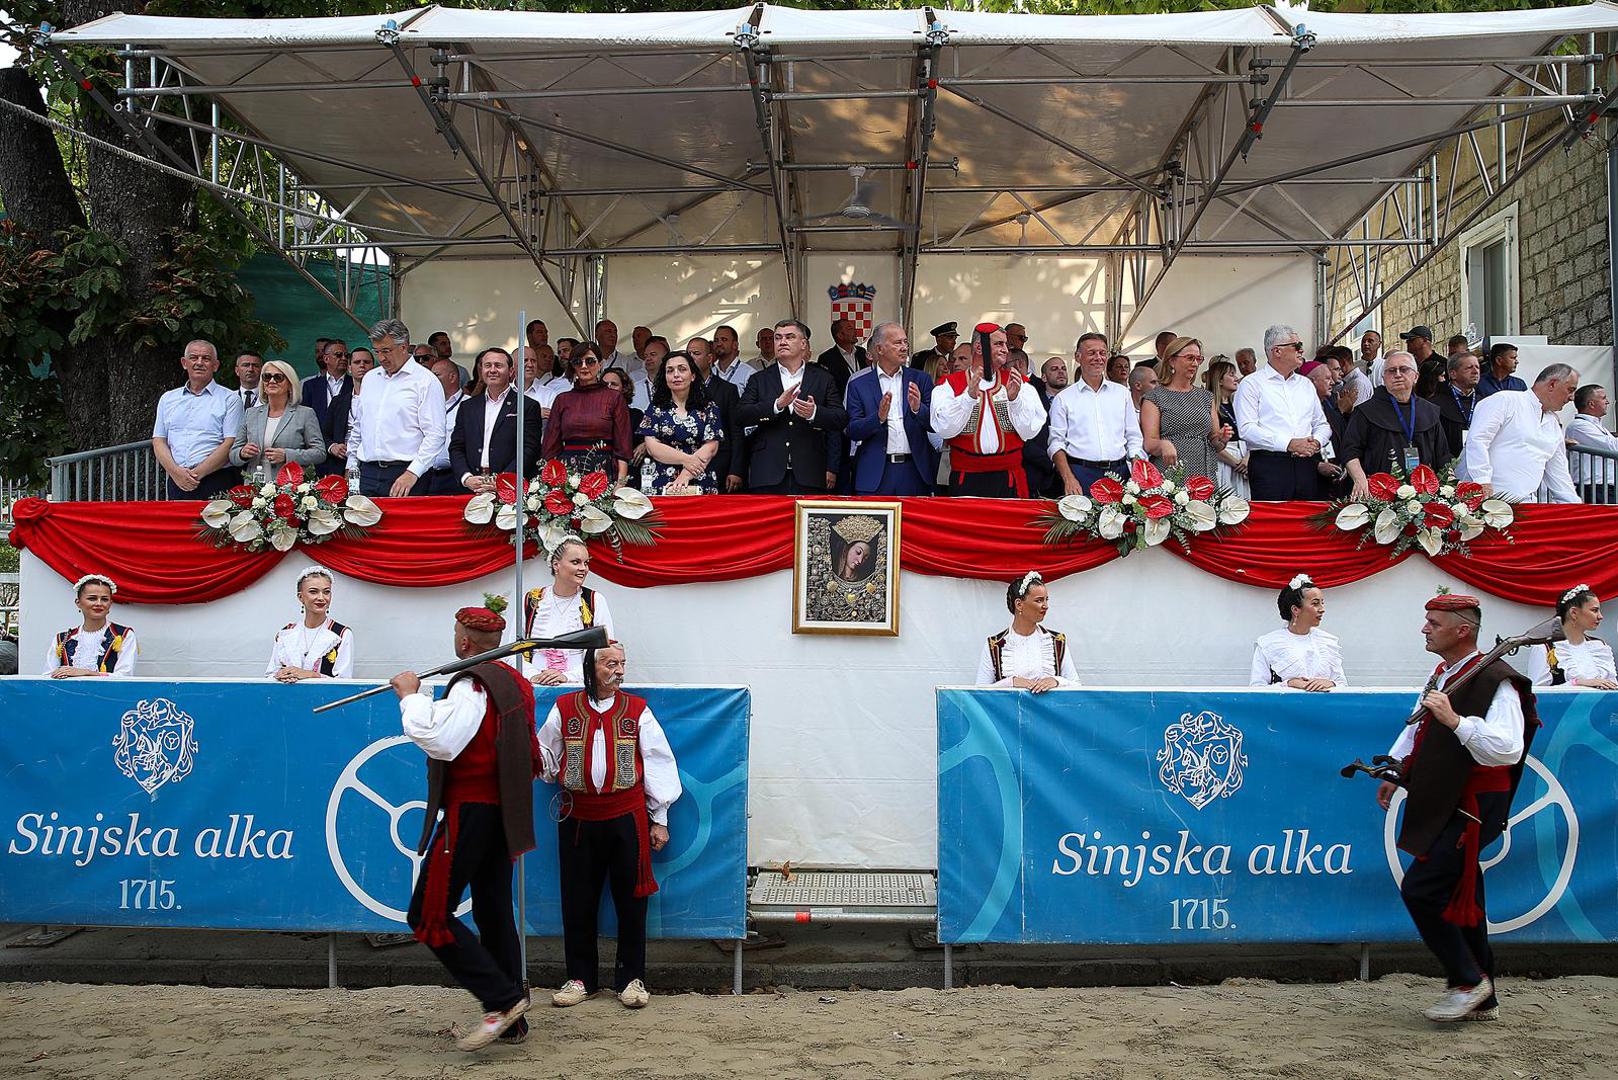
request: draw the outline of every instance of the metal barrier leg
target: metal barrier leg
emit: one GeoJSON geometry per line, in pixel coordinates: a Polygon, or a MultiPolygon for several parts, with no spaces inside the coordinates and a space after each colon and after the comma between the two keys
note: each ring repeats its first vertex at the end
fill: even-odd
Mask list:
{"type": "Polygon", "coordinates": [[[1363,982],[1370,982],[1370,959],[1371,953],[1369,943],[1363,943],[1360,948],[1359,980],[1363,982]]]}
{"type": "Polygon", "coordinates": [[[952,945],[945,943],[943,947],[943,988],[948,990],[953,988],[953,952],[952,945]]]}
{"type": "Polygon", "coordinates": [[[744,942],[741,938],[734,943],[733,952],[733,995],[740,996],[743,992],[743,958],[744,942]]]}
{"type": "Polygon", "coordinates": [[[327,934],[328,948],[328,989],[335,989],[339,988],[338,975],[337,946],[337,938],[335,934],[327,934]]]}

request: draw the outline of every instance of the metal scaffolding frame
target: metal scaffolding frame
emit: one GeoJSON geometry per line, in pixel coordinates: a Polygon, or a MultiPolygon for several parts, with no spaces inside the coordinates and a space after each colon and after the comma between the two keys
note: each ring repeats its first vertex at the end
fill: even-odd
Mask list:
{"type": "Polygon", "coordinates": [[[1217,62],[1171,41],[1147,42],[1096,63],[1037,40],[963,50],[946,11],[923,8],[913,43],[806,47],[768,39],[767,7],[757,4],[735,28],[728,47],[678,53],[679,71],[652,78],[640,65],[673,62],[670,49],[620,46],[491,50],[474,42],[404,36],[422,11],[377,26],[374,44],[301,45],[283,56],[308,76],[258,84],[253,79],[272,60],[256,48],[211,48],[207,58],[255,58],[230,81],[207,81],[192,54],[144,43],[119,49],[124,81],[109,100],[45,27],[34,40],[156,162],[215,194],[338,307],[351,308],[360,291],[444,256],[526,258],[581,333],[603,313],[610,254],[780,256],[795,309],[803,307],[804,258],[814,251],[884,250],[898,256],[901,320],[909,324],[921,256],[1015,254],[1097,259],[1106,267],[1108,332],[1127,332],[1181,255],[1310,255],[1320,267],[1316,310],[1330,319],[1351,295],[1365,312],[1427,264],[1537,163],[1592,132],[1618,98],[1610,41],[1558,35],[1519,55],[1478,60],[1322,54],[1294,9],[1259,8],[1277,31],[1273,44],[1223,47],[1217,62]],[[443,143],[442,167],[416,177],[374,162],[271,139],[230,108],[241,94],[412,95],[443,143]],[[571,125],[538,110],[583,98],[643,110],[658,102],[741,103],[753,115],[758,156],[718,169],[571,125]],[[1047,92],[1171,93],[1191,98],[1176,131],[1145,168],[1064,136],[1041,115],[994,96],[1034,88],[1047,92]],[[1302,167],[1263,173],[1265,127],[1293,114],[1329,123],[1336,109],[1442,114],[1443,123],[1302,167]],[[796,144],[825,107],[846,101],[903,115],[886,153],[850,153],[847,160],[803,160],[796,144]],[[1013,131],[1053,159],[1052,175],[1033,183],[983,180],[981,162],[933,159],[936,148],[975,123],[1013,131]],[[806,186],[855,165],[896,180],[891,205],[904,228],[801,221],[828,189],[806,186]],[[577,147],[610,152],[653,180],[627,183],[624,176],[564,177],[555,166],[577,147]],[[1346,225],[1324,221],[1304,201],[1319,186],[1361,203],[1346,225]],[[1486,196],[1466,216],[1451,212],[1458,163],[1475,164],[1486,196]],[[307,273],[308,258],[346,254],[335,293],[307,273]],[[1336,83],[1369,78],[1386,96],[1332,96],[1336,83]],[[1459,86],[1485,71],[1496,76],[1488,93],[1459,86]],[[338,175],[319,185],[304,181],[299,164],[338,175]],[[432,199],[455,212],[435,218],[418,205],[432,199]],[[1456,76],[1433,87],[1429,76],[1453,68],[1456,76]]]}

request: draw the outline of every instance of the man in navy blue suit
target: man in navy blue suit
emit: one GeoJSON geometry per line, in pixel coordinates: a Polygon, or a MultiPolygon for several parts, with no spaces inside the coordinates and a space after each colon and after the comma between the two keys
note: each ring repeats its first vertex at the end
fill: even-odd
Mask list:
{"type": "Polygon", "coordinates": [[[868,345],[874,364],[849,378],[844,402],[849,416],[846,436],[859,444],[853,463],[853,490],[856,495],[915,496],[930,494],[936,478],[937,455],[929,439],[932,380],[924,371],[908,367],[909,343],[903,327],[890,321],[874,327],[868,345]]]}
{"type": "Polygon", "coordinates": [[[344,461],[334,448],[343,442],[336,435],[334,423],[338,413],[346,414],[353,387],[352,377],[348,373],[351,352],[342,340],[329,340],[322,348],[320,359],[321,372],[304,380],[301,389],[301,402],[314,410],[329,454],[318,470],[324,475],[343,472],[344,461]]]}

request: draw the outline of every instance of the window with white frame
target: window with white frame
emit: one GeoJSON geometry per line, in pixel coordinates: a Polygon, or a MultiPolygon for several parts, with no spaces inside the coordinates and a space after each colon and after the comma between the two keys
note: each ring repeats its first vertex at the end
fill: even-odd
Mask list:
{"type": "Polygon", "coordinates": [[[1461,302],[1461,321],[1469,337],[1475,339],[1513,335],[1519,333],[1518,205],[1514,203],[1469,229],[1459,238],[1461,302]]]}

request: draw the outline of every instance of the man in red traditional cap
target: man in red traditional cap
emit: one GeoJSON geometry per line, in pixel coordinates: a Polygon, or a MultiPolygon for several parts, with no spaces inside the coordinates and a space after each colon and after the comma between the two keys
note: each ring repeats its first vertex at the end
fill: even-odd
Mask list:
{"type": "MultiPolygon", "coordinates": [[[[443,699],[434,703],[413,671],[401,672],[390,681],[400,700],[403,731],[429,755],[427,809],[418,854],[423,855],[406,920],[417,938],[428,946],[458,982],[481,1001],[482,1020],[457,1040],[458,1048],[473,1052],[500,1038],[520,1042],[525,1036],[528,995],[512,901],[512,869],[515,858],[534,847],[532,785],[541,761],[535,730],[533,689],[528,680],[503,661],[483,662],[454,676],[443,699]],[[469,886],[477,935],[453,914],[469,886]]],[[[487,606],[462,608],[455,616],[454,650],[462,659],[498,648],[505,625],[503,597],[485,597],[487,606]]]]}
{"type": "Polygon", "coordinates": [[[682,792],[677,766],[666,736],[645,699],[622,691],[626,660],[623,646],[614,641],[605,648],[587,650],[584,660],[584,690],[558,697],[539,733],[544,777],[562,785],[564,811],[558,823],[558,848],[567,981],[551,998],[558,1008],[580,1004],[596,991],[598,982],[597,919],[603,885],[609,884],[619,931],[613,988],[625,1008],[644,1008],[650,996],[644,982],[647,900],[657,889],[650,857],[669,843],[668,810],[682,792]]]}
{"type": "MultiPolygon", "coordinates": [[[[1425,718],[1403,731],[1388,754],[1399,760],[1407,798],[1397,846],[1414,857],[1401,885],[1401,895],[1423,940],[1443,964],[1450,990],[1424,1014],[1434,1022],[1498,1019],[1493,980],[1496,966],[1488,938],[1479,853],[1504,832],[1529,742],[1538,723],[1530,682],[1501,659],[1484,666],[1476,643],[1481,622],[1480,602],[1474,597],[1443,593],[1428,601],[1423,631],[1427,650],[1442,658],[1419,699],[1425,718]]],[[[1396,788],[1385,781],[1378,790],[1378,802],[1387,810],[1396,788]]]]}
{"type": "Polygon", "coordinates": [[[1001,498],[1027,498],[1027,478],[1022,459],[1023,441],[1035,437],[1046,422],[1046,410],[1037,393],[1025,392],[1022,375],[1006,366],[1009,353],[1005,332],[995,323],[980,323],[974,330],[970,370],[942,376],[933,390],[930,406],[933,430],[948,443],[951,451],[949,494],[1001,498]]]}

